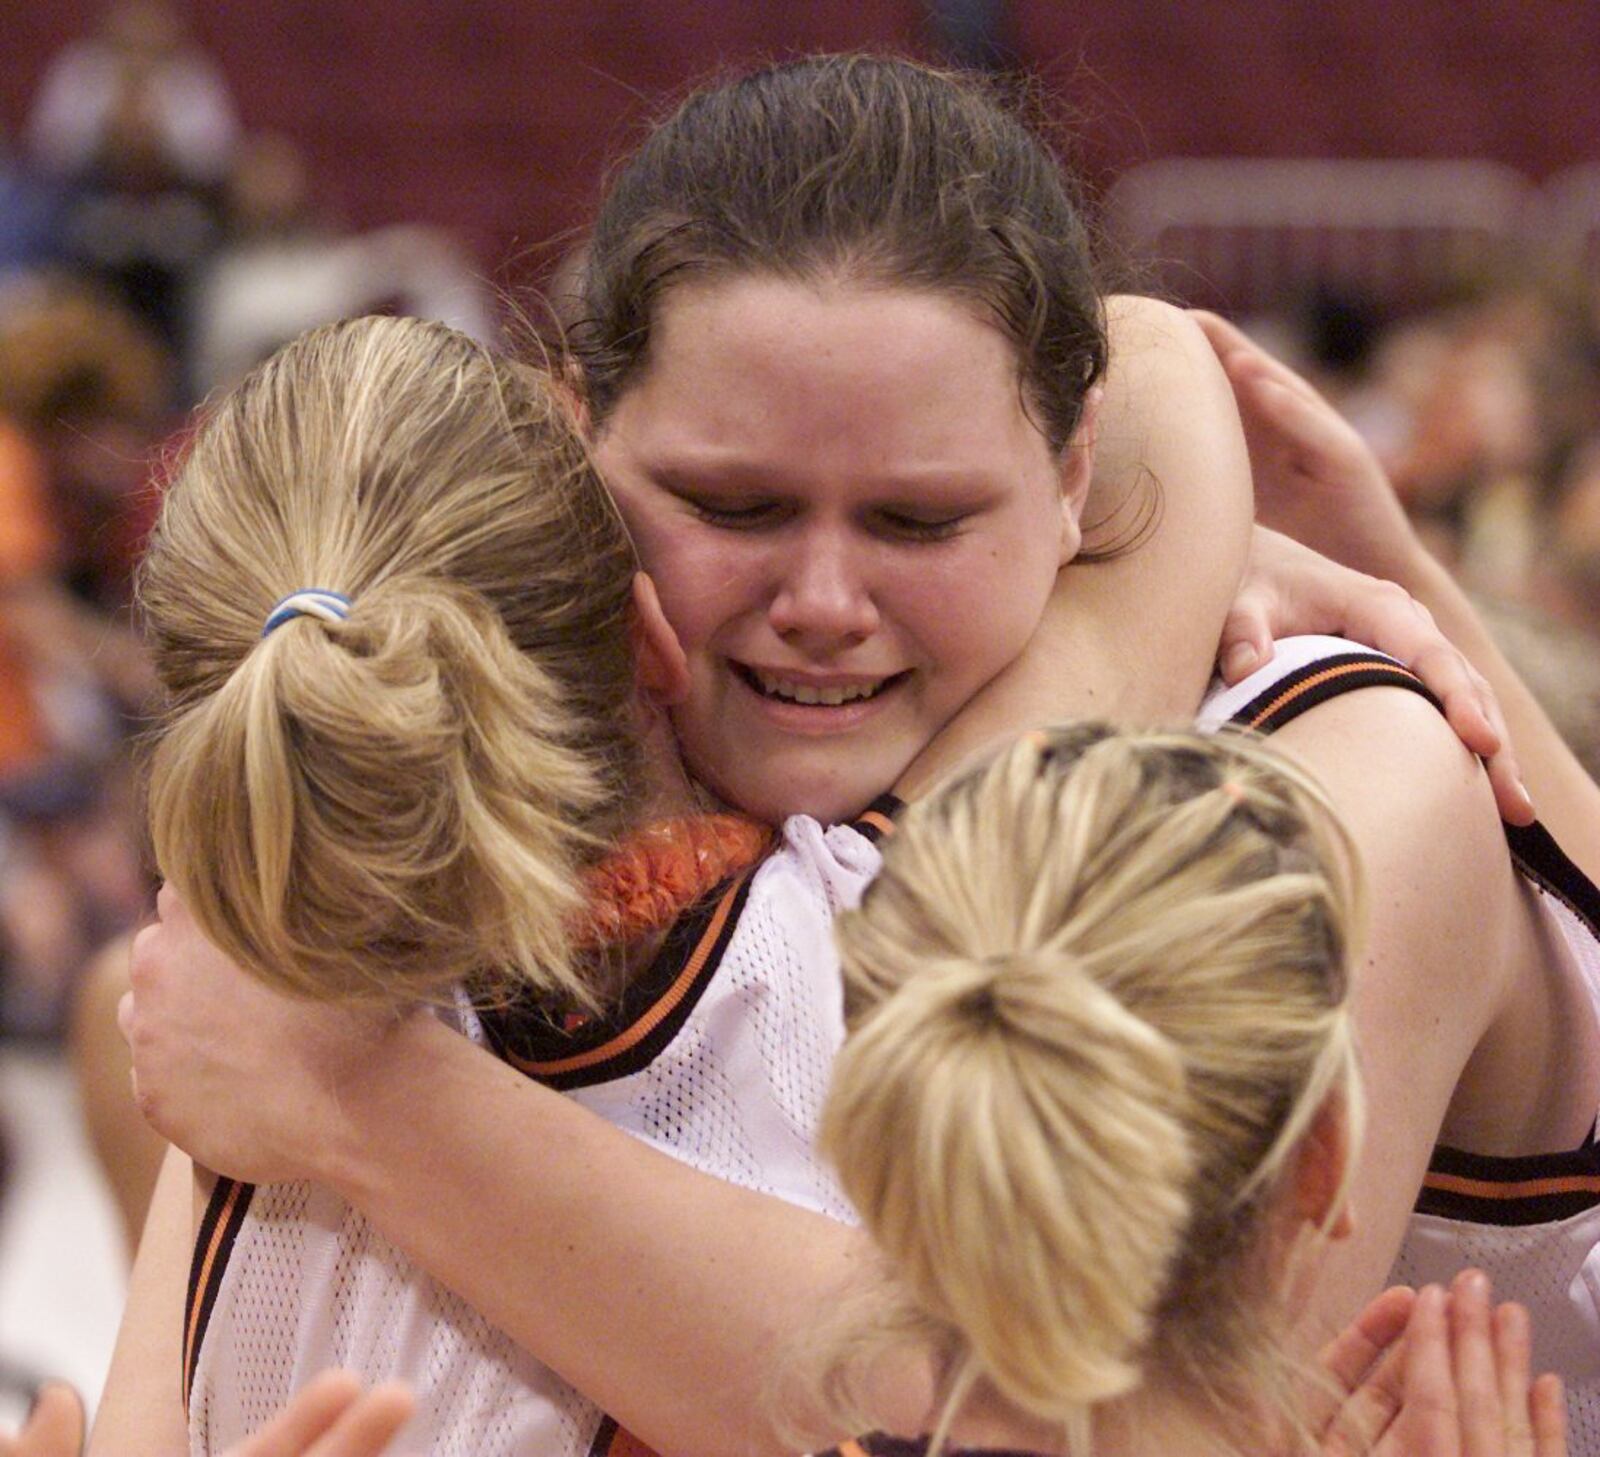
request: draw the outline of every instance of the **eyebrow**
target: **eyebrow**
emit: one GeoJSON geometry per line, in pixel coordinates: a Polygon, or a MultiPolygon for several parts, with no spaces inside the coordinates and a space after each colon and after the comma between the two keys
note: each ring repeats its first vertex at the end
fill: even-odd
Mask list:
{"type": "MultiPolygon", "coordinates": [[[[790,495],[802,488],[802,482],[791,472],[758,463],[730,458],[697,460],[680,456],[662,457],[653,460],[635,459],[635,466],[662,488],[673,494],[695,496],[705,487],[738,488],[754,494],[790,495]]],[[[1006,476],[970,468],[932,468],[899,472],[864,478],[864,482],[884,504],[914,500],[924,495],[953,496],[989,496],[1005,485],[1006,476]]]]}

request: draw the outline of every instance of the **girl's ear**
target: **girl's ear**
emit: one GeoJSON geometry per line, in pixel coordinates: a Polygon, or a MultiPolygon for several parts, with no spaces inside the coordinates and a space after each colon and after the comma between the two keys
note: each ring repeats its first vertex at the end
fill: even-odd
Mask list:
{"type": "Polygon", "coordinates": [[[1330,1240],[1349,1238],[1355,1228],[1347,1189],[1347,1174],[1352,1156],[1350,1110],[1347,1095],[1341,1090],[1329,1096],[1316,1114],[1295,1156],[1292,1197],[1293,1213],[1314,1227],[1325,1229],[1330,1240]]]}
{"type": "Polygon", "coordinates": [[[1085,396],[1077,430],[1061,455],[1060,476],[1062,529],[1060,562],[1063,566],[1076,556],[1082,545],[1081,519],[1090,489],[1101,405],[1104,397],[1104,387],[1096,385],[1085,396]]]}
{"type": "Polygon", "coordinates": [[[651,703],[661,707],[670,707],[682,701],[689,689],[689,671],[686,656],[676,633],[664,616],[653,581],[647,573],[640,571],[634,575],[632,587],[633,610],[631,627],[640,688],[651,703]]]}
{"type": "Polygon", "coordinates": [[[548,375],[551,390],[561,402],[578,432],[586,442],[592,443],[591,416],[581,368],[570,356],[548,375]]]}

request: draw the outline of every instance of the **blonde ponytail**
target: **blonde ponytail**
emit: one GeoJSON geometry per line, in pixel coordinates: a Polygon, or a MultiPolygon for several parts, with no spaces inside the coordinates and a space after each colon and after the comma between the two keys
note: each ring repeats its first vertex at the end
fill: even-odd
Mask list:
{"type": "Polygon", "coordinates": [[[365,319],[317,331],[289,346],[219,404],[196,438],[171,486],[140,577],[140,602],[173,707],[150,758],[150,812],[158,862],[212,939],[260,976],[299,993],[332,999],[401,1002],[441,996],[464,979],[485,992],[523,984],[580,1004],[594,997],[567,944],[581,867],[621,829],[642,788],[627,619],[634,563],[624,532],[549,381],[500,361],[453,330],[409,320],[365,319]],[[351,599],[345,621],[297,616],[261,635],[275,601],[306,586],[331,587],[351,599]]]}
{"type": "Polygon", "coordinates": [[[912,1296],[926,1312],[960,1330],[1004,1395],[1036,1414],[1066,1421],[1079,1409],[1130,1390],[1140,1378],[1137,1361],[1172,1251],[1187,1219],[1191,1151],[1180,1115],[1184,1071],[1176,1049],[1093,981],[1069,955],[1038,952],[929,966],[861,1021],[832,1084],[827,1150],[846,1174],[850,1196],[912,1296]],[[893,1129],[894,1153],[877,1145],[893,1129]]]}
{"type": "Polygon", "coordinates": [[[947,1355],[946,1395],[956,1398],[980,1379],[1019,1409],[1083,1437],[1095,1406],[1135,1390],[1152,1370],[1250,1412],[1288,1390],[1271,1317],[1249,1258],[1262,1236],[1262,1212],[1316,1110],[1336,1091],[1355,1094],[1345,975],[1359,906],[1352,849],[1319,792],[1294,770],[1241,739],[1128,733],[1087,725],[1027,741],[907,811],[860,909],[839,921],[853,1029],[832,1080],[821,1141],[893,1274],[876,1326],[841,1343],[829,1375],[833,1392],[851,1391],[842,1363],[865,1364],[875,1347],[918,1329],[947,1355]]]}

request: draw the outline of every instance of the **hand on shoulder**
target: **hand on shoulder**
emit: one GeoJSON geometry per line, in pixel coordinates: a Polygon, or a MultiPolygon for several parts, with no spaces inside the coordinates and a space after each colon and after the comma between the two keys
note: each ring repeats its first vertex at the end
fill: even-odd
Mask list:
{"type": "Polygon", "coordinates": [[[208,1169],[253,1183],[328,1177],[341,1152],[340,1100],[347,1083],[381,1062],[386,1041],[404,1024],[386,1012],[364,1012],[298,999],[267,989],[206,940],[174,891],[162,889],[156,919],[135,937],[131,965],[131,989],[119,1009],[119,1023],[132,1051],[135,1097],[142,1113],[158,1131],[208,1169]]]}
{"type": "Polygon", "coordinates": [[[1459,1275],[1448,1292],[1434,1285],[1413,1296],[1408,1290],[1386,1290],[1323,1354],[1322,1363],[1343,1398],[1323,1429],[1323,1457],[1567,1457],[1564,1394],[1560,1378],[1548,1374],[1532,1379],[1528,1312],[1516,1304],[1492,1305],[1488,1277],[1471,1269],[1459,1275]]]}

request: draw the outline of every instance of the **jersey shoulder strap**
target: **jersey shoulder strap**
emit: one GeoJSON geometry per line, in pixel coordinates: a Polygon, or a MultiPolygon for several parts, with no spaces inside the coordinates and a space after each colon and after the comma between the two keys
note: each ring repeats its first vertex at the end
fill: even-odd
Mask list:
{"type": "Polygon", "coordinates": [[[1203,731],[1213,731],[1226,723],[1268,735],[1321,702],[1347,692],[1374,686],[1398,687],[1418,693],[1443,711],[1439,701],[1417,676],[1385,654],[1344,639],[1322,636],[1301,636],[1277,641],[1273,661],[1231,688],[1216,681],[1204,701],[1196,722],[1203,731]]]}

